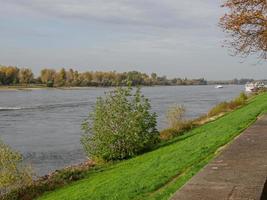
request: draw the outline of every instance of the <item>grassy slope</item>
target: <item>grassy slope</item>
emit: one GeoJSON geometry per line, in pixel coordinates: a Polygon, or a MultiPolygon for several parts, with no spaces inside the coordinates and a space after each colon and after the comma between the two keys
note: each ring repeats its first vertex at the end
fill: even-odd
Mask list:
{"type": "Polygon", "coordinates": [[[46,200],[65,200],[112,199],[126,200],[129,199],[167,199],[211,159],[213,158],[218,148],[230,141],[252,123],[260,113],[267,110],[267,94],[263,94],[252,100],[248,105],[229,114],[215,121],[202,126],[191,131],[184,136],[180,138],[168,145],[162,147],[154,151],[106,168],[100,171],[96,171],[88,173],[87,178],[76,182],[53,192],[47,193],[39,199],[46,200]]]}

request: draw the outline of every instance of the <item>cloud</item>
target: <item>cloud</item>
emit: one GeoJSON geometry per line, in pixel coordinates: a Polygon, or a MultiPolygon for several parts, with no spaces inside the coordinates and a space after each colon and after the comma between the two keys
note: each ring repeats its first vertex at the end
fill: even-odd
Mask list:
{"type": "Polygon", "coordinates": [[[93,21],[105,23],[140,26],[148,26],[168,28],[173,28],[199,26],[207,26],[210,20],[216,13],[214,7],[219,5],[214,4],[212,0],[192,0],[188,1],[178,0],[112,0],[7,0],[0,0],[1,5],[6,8],[2,13],[10,12],[11,14],[14,9],[24,13],[35,15],[41,15],[49,17],[54,17],[64,19],[77,19],[87,21],[93,21]]]}

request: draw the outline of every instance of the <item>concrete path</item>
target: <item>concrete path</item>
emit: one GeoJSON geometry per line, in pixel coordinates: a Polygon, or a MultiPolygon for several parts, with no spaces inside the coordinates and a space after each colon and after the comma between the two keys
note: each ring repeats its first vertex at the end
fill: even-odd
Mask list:
{"type": "Polygon", "coordinates": [[[172,200],[267,200],[266,191],[267,183],[265,184],[267,180],[267,115],[262,117],[253,125],[237,138],[220,153],[221,154],[205,167],[186,184],[173,196],[172,200]]]}

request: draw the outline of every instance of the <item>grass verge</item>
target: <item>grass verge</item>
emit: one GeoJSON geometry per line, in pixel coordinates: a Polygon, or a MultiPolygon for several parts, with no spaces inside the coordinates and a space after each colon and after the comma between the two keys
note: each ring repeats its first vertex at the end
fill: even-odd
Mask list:
{"type": "Polygon", "coordinates": [[[265,93],[254,98],[245,106],[227,114],[217,120],[196,128],[165,146],[135,158],[118,163],[99,170],[89,171],[85,178],[55,191],[46,193],[38,199],[42,200],[68,200],[109,199],[113,200],[118,199],[168,199],[179,188],[212,159],[219,148],[228,143],[256,120],[258,115],[267,111],[267,94],[265,93]]]}

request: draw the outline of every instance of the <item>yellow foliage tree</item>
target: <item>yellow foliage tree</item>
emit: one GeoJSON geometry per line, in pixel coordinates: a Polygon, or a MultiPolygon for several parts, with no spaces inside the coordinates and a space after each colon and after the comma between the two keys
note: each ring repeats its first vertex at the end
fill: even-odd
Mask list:
{"type": "Polygon", "coordinates": [[[22,163],[22,158],[21,154],[15,151],[11,150],[10,146],[5,145],[0,139],[0,195],[13,189],[27,185],[31,183],[32,181],[32,173],[29,167],[24,166],[22,163]]]}
{"type": "Polygon", "coordinates": [[[31,83],[31,82],[34,78],[34,76],[32,70],[28,68],[21,68],[19,71],[19,82],[22,84],[27,84],[31,83]]]}
{"type": "Polygon", "coordinates": [[[235,55],[240,54],[238,55],[247,56],[250,54],[258,54],[261,59],[267,59],[267,0],[226,0],[222,7],[228,8],[228,12],[222,17],[220,21],[220,25],[225,32],[231,35],[230,40],[226,40],[226,44],[234,50],[235,55]]]}

